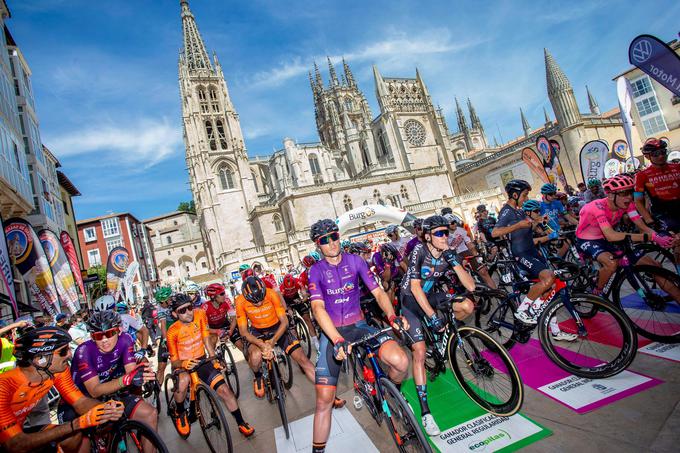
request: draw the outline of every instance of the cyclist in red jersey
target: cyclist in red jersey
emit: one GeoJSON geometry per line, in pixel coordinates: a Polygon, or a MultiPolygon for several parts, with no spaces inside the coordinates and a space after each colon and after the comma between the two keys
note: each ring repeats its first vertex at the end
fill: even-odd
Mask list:
{"type": "Polygon", "coordinates": [[[71,357],[69,345],[71,338],[66,331],[57,327],[47,326],[28,330],[18,337],[15,343],[14,354],[17,360],[17,367],[0,375],[0,442],[1,450],[9,453],[30,451],[34,453],[65,451],[89,451],[89,440],[81,435],[81,430],[119,419],[123,414],[123,404],[114,401],[102,402],[85,396],[74,384],[68,364],[71,357]],[[28,429],[23,428],[24,422],[31,411],[53,386],[59,391],[62,399],[71,404],[80,416],[69,422],[57,425],[34,426],[28,429]]]}
{"type": "Polygon", "coordinates": [[[303,298],[301,292],[301,284],[293,275],[287,274],[284,278],[279,288],[285,302],[286,306],[296,311],[304,320],[312,337],[312,342],[316,350],[318,351],[318,336],[310,315],[310,306],[303,302],[303,298]]]}
{"type": "Polygon", "coordinates": [[[218,338],[226,334],[235,346],[242,350],[243,346],[242,339],[237,328],[235,307],[227,296],[225,287],[218,283],[209,285],[206,289],[206,294],[210,300],[204,303],[201,308],[205,311],[208,322],[209,332],[208,342],[212,345],[213,349],[216,347],[218,338]]]}

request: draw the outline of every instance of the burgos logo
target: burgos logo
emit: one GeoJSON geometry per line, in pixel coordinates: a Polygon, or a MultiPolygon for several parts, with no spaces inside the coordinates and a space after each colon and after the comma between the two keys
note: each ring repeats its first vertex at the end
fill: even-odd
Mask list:
{"type": "Polygon", "coordinates": [[[505,431],[499,429],[500,433],[491,435],[485,439],[480,441],[476,441],[468,445],[469,451],[484,451],[488,445],[496,441],[504,439],[509,439],[510,435],[505,431]]]}
{"type": "Polygon", "coordinates": [[[345,284],[343,288],[345,292],[348,292],[353,290],[355,286],[354,285],[352,282],[349,282],[345,284]]]}

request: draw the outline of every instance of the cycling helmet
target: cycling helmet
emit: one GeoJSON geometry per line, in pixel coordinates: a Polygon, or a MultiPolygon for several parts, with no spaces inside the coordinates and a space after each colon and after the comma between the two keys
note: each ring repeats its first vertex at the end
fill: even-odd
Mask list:
{"type": "Polygon", "coordinates": [[[240,273],[246,270],[250,269],[250,266],[251,265],[243,263],[245,264],[241,264],[238,269],[240,273]]]}
{"type": "Polygon", "coordinates": [[[172,310],[174,311],[182,306],[186,305],[187,304],[192,304],[192,302],[191,298],[187,295],[183,293],[179,293],[175,295],[174,295],[172,299],[172,310]]]}
{"type": "Polygon", "coordinates": [[[363,242],[354,242],[350,247],[349,252],[353,254],[370,253],[371,249],[368,245],[363,242]]]}
{"type": "Polygon", "coordinates": [[[341,247],[344,249],[348,249],[351,245],[351,241],[347,239],[345,239],[341,241],[341,247]]]}
{"type": "Polygon", "coordinates": [[[216,297],[218,295],[225,294],[226,291],[224,286],[218,283],[214,283],[209,285],[206,289],[206,295],[210,298],[216,297]]]}
{"type": "Polygon", "coordinates": [[[381,256],[391,255],[393,259],[396,259],[398,255],[398,251],[397,249],[393,244],[389,243],[383,243],[380,247],[380,252],[381,256]]]}
{"type": "Polygon", "coordinates": [[[73,340],[66,330],[55,326],[44,326],[44,327],[25,329],[15,341],[13,355],[19,360],[30,361],[33,357],[41,355],[49,354],[70,343],[73,340]]]}
{"type": "Polygon", "coordinates": [[[540,190],[541,194],[546,195],[555,195],[558,190],[557,186],[551,183],[547,183],[542,186],[540,190]]]}
{"type": "Polygon", "coordinates": [[[95,302],[95,311],[99,311],[110,310],[114,309],[116,304],[113,296],[109,295],[105,295],[98,298],[95,302]]]}
{"type": "Polygon", "coordinates": [[[487,211],[487,209],[485,205],[483,204],[481,204],[477,206],[476,210],[478,213],[482,212],[487,211]]]}
{"type": "Polygon", "coordinates": [[[164,287],[158,288],[154,294],[154,297],[158,303],[164,302],[169,299],[172,294],[172,290],[170,287],[166,286],[164,287]]]}
{"type": "Polygon", "coordinates": [[[294,276],[290,274],[286,274],[283,279],[283,280],[282,284],[284,288],[289,289],[294,289],[296,286],[296,280],[294,276]]]}
{"type": "Polygon", "coordinates": [[[445,207],[441,209],[441,215],[444,216],[447,214],[451,214],[453,212],[451,207],[445,207]]]}
{"type": "Polygon", "coordinates": [[[186,292],[189,293],[196,293],[200,292],[200,288],[201,289],[199,285],[191,281],[188,281],[186,284],[186,292]]]}
{"type": "Polygon", "coordinates": [[[522,206],[523,211],[528,212],[530,212],[536,210],[540,210],[541,206],[539,202],[535,200],[527,200],[522,206]]]}
{"type": "Polygon", "coordinates": [[[592,178],[587,181],[587,186],[588,188],[597,187],[601,186],[601,183],[599,179],[595,178],[592,178]]]}
{"type": "Polygon", "coordinates": [[[532,190],[530,185],[527,181],[516,179],[514,179],[505,184],[505,191],[511,198],[514,193],[520,194],[523,190],[532,190]]]}
{"type": "Polygon", "coordinates": [[[318,251],[314,250],[309,253],[309,257],[310,256],[316,260],[316,262],[320,261],[321,260],[321,256],[318,251]]]}
{"type": "Polygon", "coordinates": [[[266,293],[266,287],[264,283],[260,278],[252,276],[247,278],[244,282],[242,286],[242,293],[246,300],[254,304],[259,304],[264,300],[266,293]]]}
{"type": "Polygon", "coordinates": [[[123,302],[120,302],[116,304],[115,309],[117,312],[123,314],[123,313],[127,313],[129,309],[128,305],[123,302]]]}
{"type": "Polygon", "coordinates": [[[386,236],[394,233],[398,231],[398,226],[393,224],[392,225],[388,225],[385,229],[386,236]]]}
{"type": "Polygon", "coordinates": [[[449,224],[448,220],[444,217],[439,215],[434,215],[427,218],[423,221],[423,231],[427,233],[431,232],[434,229],[441,227],[447,227],[448,229],[449,224]]]}
{"type": "Polygon", "coordinates": [[[449,222],[449,224],[454,224],[458,226],[463,226],[463,221],[458,215],[454,214],[448,214],[444,216],[449,222]]]}
{"type": "Polygon", "coordinates": [[[303,257],[302,262],[303,266],[307,268],[309,268],[314,264],[315,264],[317,260],[312,256],[310,255],[306,255],[308,256],[303,257]]]}
{"type": "Polygon", "coordinates": [[[319,237],[335,232],[339,232],[339,228],[335,221],[328,219],[321,219],[316,222],[311,226],[310,231],[310,238],[314,243],[319,237]]]}
{"type": "Polygon", "coordinates": [[[616,193],[621,191],[630,190],[634,188],[634,179],[629,176],[624,174],[620,174],[615,176],[611,178],[606,179],[603,184],[603,188],[606,194],[612,193],[616,193]]]}
{"type": "Polygon", "coordinates": [[[121,322],[121,317],[117,312],[110,310],[105,311],[95,312],[89,318],[86,324],[89,332],[102,332],[120,326],[121,322]]]}
{"type": "Polygon", "coordinates": [[[576,196],[569,196],[567,200],[567,204],[570,206],[575,206],[579,204],[581,200],[576,196]]]}
{"type": "Polygon", "coordinates": [[[640,148],[643,153],[648,153],[660,150],[666,150],[668,145],[665,140],[661,140],[653,138],[646,141],[644,145],[640,148]]]}
{"type": "Polygon", "coordinates": [[[567,194],[563,192],[558,192],[555,194],[555,198],[559,200],[565,199],[567,198],[567,194]]]}
{"type": "Polygon", "coordinates": [[[419,218],[418,218],[413,221],[413,225],[412,223],[414,229],[422,229],[423,221],[423,219],[419,218]]]}
{"type": "Polygon", "coordinates": [[[242,279],[244,282],[247,278],[255,275],[253,269],[249,268],[242,272],[242,279]]]}

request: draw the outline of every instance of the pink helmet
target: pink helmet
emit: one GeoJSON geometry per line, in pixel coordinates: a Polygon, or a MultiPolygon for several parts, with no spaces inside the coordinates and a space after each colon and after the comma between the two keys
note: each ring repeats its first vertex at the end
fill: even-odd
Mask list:
{"type": "Polygon", "coordinates": [[[634,180],[632,177],[625,174],[621,174],[607,179],[603,182],[603,188],[606,194],[612,193],[616,193],[621,191],[630,190],[634,188],[634,180]]]}

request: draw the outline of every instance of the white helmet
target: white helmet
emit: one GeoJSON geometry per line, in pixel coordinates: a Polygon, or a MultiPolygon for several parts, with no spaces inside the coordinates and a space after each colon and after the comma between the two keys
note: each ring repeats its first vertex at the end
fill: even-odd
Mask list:
{"type": "Polygon", "coordinates": [[[95,302],[95,311],[99,311],[112,310],[114,309],[116,304],[113,296],[109,295],[105,295],[98,298],[95,302]]]}
{"type": "Polygon", "coordinates": [[[190,280],[188,280],[185,284],[185,291],[188,293],[192,293],[190,292],[196,293],[200,292],[201,289],[199,285],[194,282],[190,280]]]}

